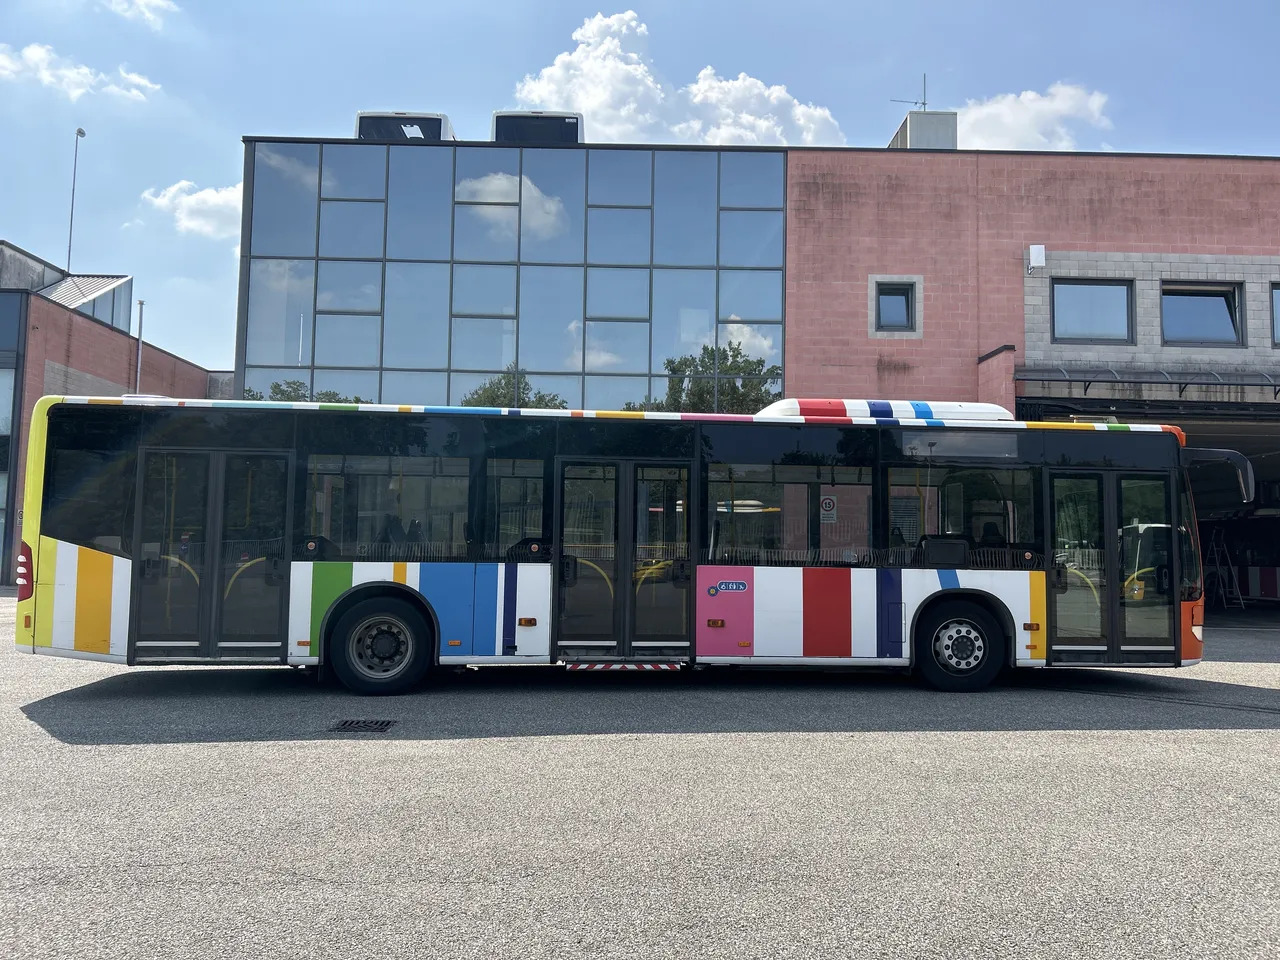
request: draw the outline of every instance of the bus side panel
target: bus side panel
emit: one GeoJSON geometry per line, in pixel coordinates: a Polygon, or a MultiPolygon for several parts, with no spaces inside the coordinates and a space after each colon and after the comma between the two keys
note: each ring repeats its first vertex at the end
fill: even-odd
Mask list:
{"type": "Polygon", "coordinates": [[[34,648],[37,653],[123,663],[127,656],[131,578],[130,560],[85,547],[40,537],[35,600],[34,648]]]}
{"type": "Polygon", "coordinates": [[[986,594],[1004,606],[1012,620],[1014,629],[1012,662],[1019,666],[1044,666],[1046,657],[1045,588],[1045,575],[1043,571],[955,570],[942,569],[902,569],[901,574],[905,622],[913,626],[922,607],[944,591],[974,592],[986,594]],[[1036,625],[1039,629],[1029,630],[1025,627],[1028,623],[1036,625]]]}
{"type": "MultiPolygon", "coordinates": [[[[42,599],[39,584],[41,541],[40,530],[44,492],[44,479],[48,429],[48,411],[62,399],[52,396],[40,398],[35,404],[28,431],[22,510],[21,539],[31,552],[31,565],[35,568],[25,572],[34,589],[31,596],[18,602],[16,608],[15,643],[22,652],[34,652],[35,646],[40,645],[40,624],[39,611],[42,606],[48,613],[51,597],[42,599]]],[[[46,629],[44,646],[49,646],[46,629]]]]}
{"type": "Polygon", "coordinates": [[[1203,636],[1204,607],[1205,603],[1203,596],[1194,601],[1185,601],[1180,603],[1180,648],[1179,665],[1193,665],[1199,663],[1203,657],[1204,645],[1203,636]]]}

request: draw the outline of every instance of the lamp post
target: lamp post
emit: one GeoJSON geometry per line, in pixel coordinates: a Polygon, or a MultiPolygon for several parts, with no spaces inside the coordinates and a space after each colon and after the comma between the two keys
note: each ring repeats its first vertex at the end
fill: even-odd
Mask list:
{"type": "Polygon", "coordinates": [[[74,219],[74,202],[77,170],[78,164],[78,141],[86,135],[84,128],[77,128],[75,132],[75,148],[73,156],[73,174],[71,194],[71,206],[69,224],[67,260],[67,272],[70,273],[72,238],[74,219]]]}

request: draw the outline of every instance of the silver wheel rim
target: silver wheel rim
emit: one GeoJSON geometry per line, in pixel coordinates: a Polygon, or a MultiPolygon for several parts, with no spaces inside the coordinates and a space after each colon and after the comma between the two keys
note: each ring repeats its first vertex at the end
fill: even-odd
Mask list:
{"type": "Polygon", "coordinates": [[[936,663],[949,673],[959,675],[968,674],[979,668],[985,660],[988,650],[984,633],[973,622],[962,619],[955,619],[946,622],[936,631],[933,642],[933,655],[936,663]]]}
{"type": "Polygon", "coordinates": [[[400,620],[392,616],[380,615],[363,620],[351,633],[348,640],[348,659],[356,671],[364,677],[374,680],[384,681],[395,677],[404,671],[413,658],[416,642],[412,631],[400,620]]]}

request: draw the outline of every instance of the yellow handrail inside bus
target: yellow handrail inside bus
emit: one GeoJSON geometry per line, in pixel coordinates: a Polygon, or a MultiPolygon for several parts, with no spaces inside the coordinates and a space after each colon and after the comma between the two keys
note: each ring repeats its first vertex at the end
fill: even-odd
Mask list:
{"type": "Polygon", "coordinates": [[[1090,588],[1092,594],[1096,605],[1100,606],[1100,601],[1097,589],[1092,580],[1087,575],[1076,569],[1067,566],[1068,571],[1083,579],[1090,588]]]}
{"type": "Polygon", "coordinates": [[[175,556],[169,555],[162,555],[160,559],[166,559],[178,564],[187,570],[193,577],[198,586],[200,581],[199,576],[193,568],[184,561],[175,556]]]}
{"type": "Polygon", "coordinates": [[[267,558],[264,556],[252,560],[242,564],[228,580],[224,594],[224,600],[228,597],[232,586],[240,574],[250,567],[259,563],[265,562],[267,558]]]}
{"type": "Polygon", "coordinates": [[[583,558],[578,558],[578,563],[584,564],[596,570],[602,577],[605,581],[610,594],[611,600],[614,598],[614,589],[610,578],[606,572],[600,567],[592,562],[583,558]]]}

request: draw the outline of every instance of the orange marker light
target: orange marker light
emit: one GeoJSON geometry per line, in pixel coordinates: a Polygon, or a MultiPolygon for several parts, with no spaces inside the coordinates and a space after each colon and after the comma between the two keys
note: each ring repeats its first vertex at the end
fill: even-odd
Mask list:
{"type": "Polygon", "coordinates": [[[738,644],[739,647],[749,647],[752,645],[752,641],[739,641],[738,644]]]}
{"type": "Polygon", "coordinates": [[[717,628],[723,628],[726,622],[722,619],[708,619],[707,624],[708,627],[717,628]]]}
{"type": "Polygon", "coordinates": [[[532,627],[537,625],[537,621],[536,618],[530,617],[522,617],[517,620],[518,626],[525,627],[532,627]]]}
{"type": "Polygon", "coordinates": [[[1023,624],[1023,629],[1029,632],[1039,631],[1041,628],[1041,624],[1037,622],[1027,622],[1023,624]]]}
{"type": "Polygon", "coordinates": [[[461,640],[449,640],[446,645],[453,646],[461,646],[461,640]]]}

